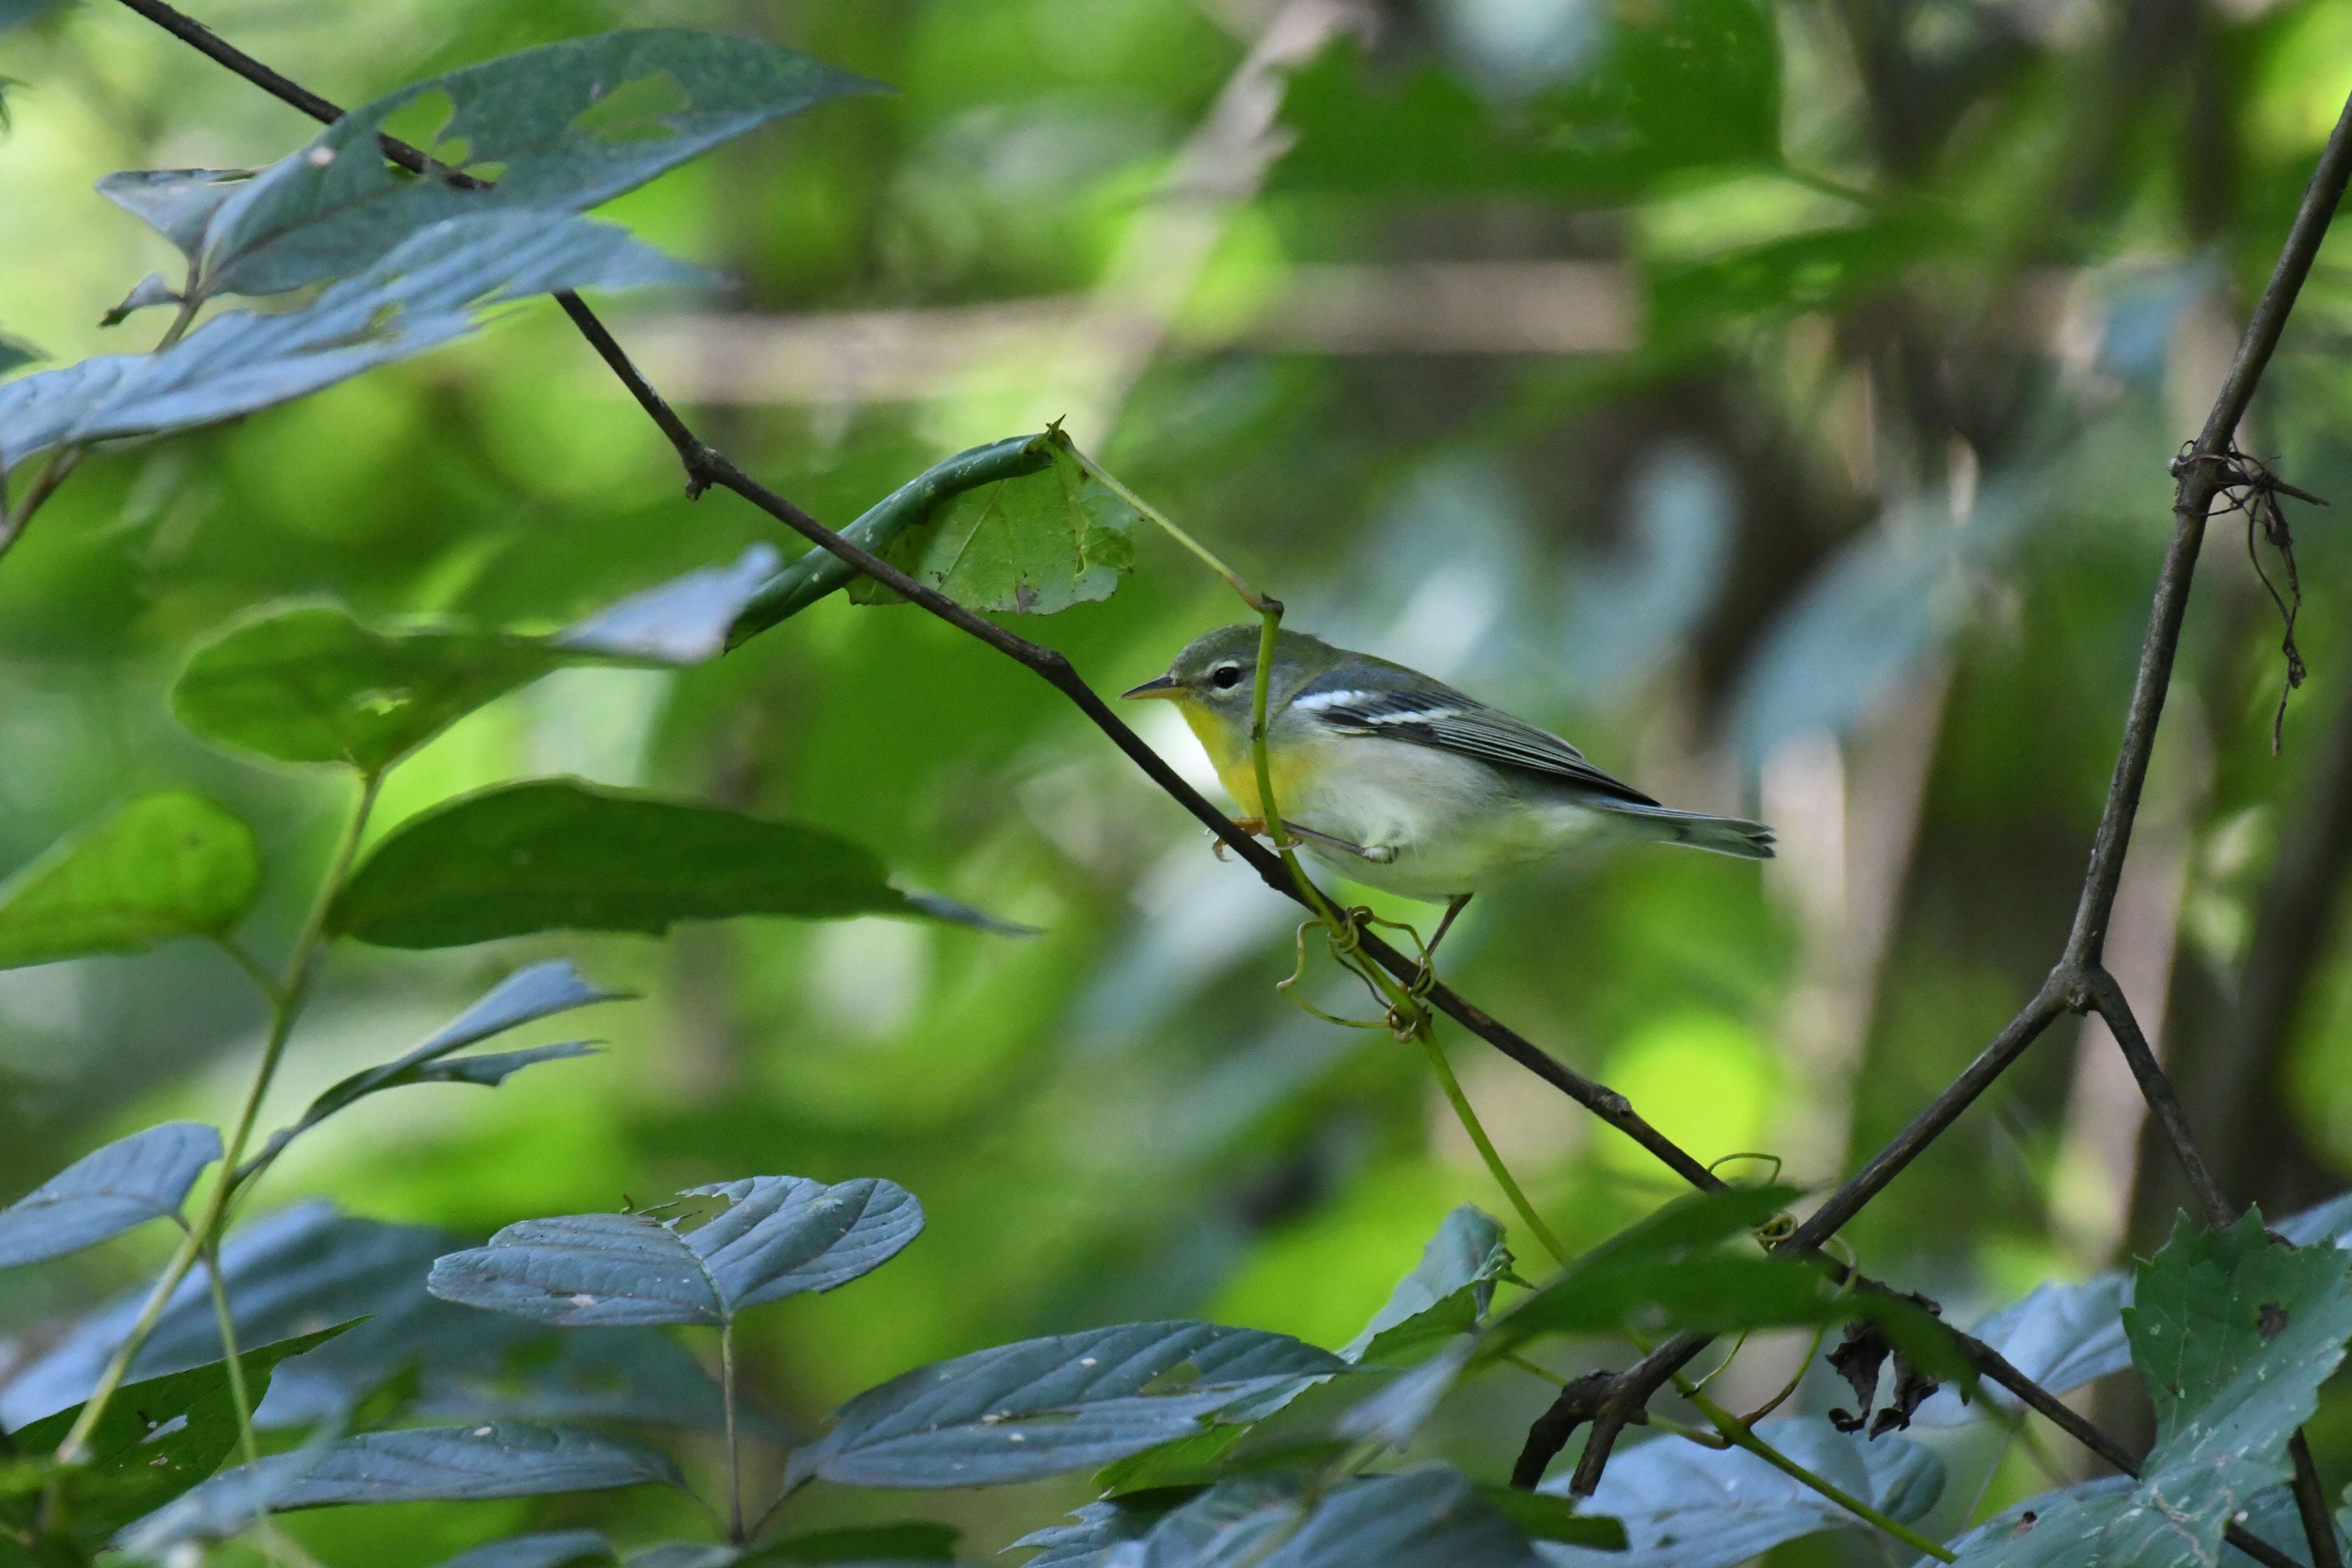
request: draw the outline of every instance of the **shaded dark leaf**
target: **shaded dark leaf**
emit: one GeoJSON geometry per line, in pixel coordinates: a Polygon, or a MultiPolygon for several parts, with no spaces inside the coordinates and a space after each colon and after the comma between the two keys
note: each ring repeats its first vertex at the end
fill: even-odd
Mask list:
{"type": "Polygon", "coordinates": [[[1478,1483],[1475,1493],[1484,1503],[1504,1516],[1529,1540],[1582,1546],[1610,1552],[1622,1552],[1629,1541],[1621,1521],[1596,1514],[1578,1512],[1571,1500],[1506,1486],[1478,1483]]]}
{"type": "Polygon", "coordinates": [[[877,90],[875,85],[772,44],[677,29],[607,32],[522,51],[410,85],[343,115],[304,148],[264,170],[214,215],[202,247],[205,292],[272,293],[356,270],[436,222],[500,207],[575,212],[617,195],[743,132],[841,94],[877,90]],[[429,128],[409,135],[438,164],[494,178],[495,187],[461,188],[445,178],[408,178],[394,173],[377,151],[377,136],[404,109],[422,112],[429,128]]]}
{"type": "MultiPolygon", "coordinates": [[[[97,1540],[167,1503],[212,1474],[237,1444],[238,1418],[225,1361],[120,1387],[89,1436],[88,1464],[69,1472],[68,1517],[76,1539],[97,1540]]],[[[238,1353],[248,1397],[263,1398],[277,1363],[332,1340],[354,1325],[346,1323],[238,1353]]],[[[54,1452],[82,1412],[76,1405],[10,1432],[9,1438],[20,1454],[54,1452]]],[[[40,1504],[37,1494],[8,1499],[0,1511],[28,1529],[40,1504]]]]}
{"type": "MultiPolygon", "coordinates": [[[[259,1489],[272,1512],[344,1504],[483,1500],[614,1489],[656,1483],[683,1488],[683,1480],[668,1459],[640,1445],[577,1429],[499,1422],[480,1426],[426,1428],[364,1434],[327,1444],[322,1449],[274,1456],[215,1477],[180,1500],[193,1515],[203,1513],[212,1500],[205,1495],[243,1496],[259,1489]]],[[[158,1532],[141,1524],[125,1531],[125,1538],[152,1542],[158,1532]]]]}
{"type": "Polygon", "coordinates": [[[337,895],[327,921],[331,931],[378,945],[414,948],[455,946],[554,929],[660,933],[678,921],[762,914],[812,918],[919,912],[868,851],[818,829],[765,820],[715,807],[567,780],[542,780],[479,790],[411,818],[383,840],[337,895]]]}
{"type": "Polygon", "coordinates": [[[184,790],[138,796],[62,841],[0,886],[0,968],[20,967],[98,952],[135,952],[173,938],[226,933],[247,913],[258,890],[261,868],[257,840],[246,823],[202,796],[184,790]]]}
{"type": "Polygon", "coordinates": [[[820,1531],[790,1537],[755,1550],[740,1559],[746,1567],[808,1563],[952,1562],[961,1531],[954,1526],[921,1521],[820,1531]]]}
{"type": "Polygon", "coordinates": [[[1442,1399],[1458,1381],[1476,1349],[1475,1339],[1465,1333],[1391,1382],[1388,1386],[1347,1412],[1335,1428],[1341,1436],[1360,1441],[1376,1441],[1397,1450],[1408,1446],[1442,1399]]]}
{"type": "Polygon", "coordinates": [[[150,273],[117,305],[103,314],[99,324],[102,327],[115,327],[138,310],[158,305],[180,303],[180,297],[160,273],[150,273]]]}
{"type": "Polygon", "coordinates": [[[1149,1568],[1356,1568],[1374,1563],[1384,1568],[1538,1568],[1539,1562],[1523,1531],[1486,1501],[1468,1479],[1449,1468],[1433,1467],[1347,1483],[1319,1500],[1309,1500],[1296,1478],[1257,1478],[1224,1483],[1165,1516],[1144,1540],[1139,1563],[1149,1568]]]}
{"type": "MultiPolygon", "coordinates": [[[[5,333],[0,333],[0,376],[25,364],[38,362],[46,357],[43,353],[30,344],[5,333]]],[[[0,125],[5,125],[5,110],[0,110],[0,125]]]]}
{"type": "Polygon", "coordinates": [[[0,1268],[16,1266],[79,1250],[155,1218],[177,1215],[188,1190],[204,1167],[221,1157],[220,1136],[213,1127],[191,1122],[170,1122],[101,1147],[0,1213],[0,1268]]]}
{"type": "Polygon", "coordinates": [[[922,1208],[913,1195],[893,1183],[869,1178],[832,1185],[792,1176],[764,1176],[688,1190],[682,1196],[722,1196],[729,1206],[690,1232],[647,1214],[585,1215],[527,1221],[502,1229],[483,1247],[443,1257],[435,1265],[427,1287],[441,1299],[566,1326],[729,1322],[741,1310],[801,1293],[830,1290],[879,1267],[912,1241],[923,1226],[922,1208]]]}
{"type": "Polygon", "coordinates": [[[1141,1540],[1164,1515],[1195,1494],[1192,1489],[1173,1491],[1142,1491],[1085,1505],[1072,1513],[1078,1522],[1037,1530],[1013,1542],[1005,1549],[1040,1548],[1021,1568],[1100,1568],[1121,1542],[1141,1540]]]}
{"type": "Polygon", "coordinates": [[[1350,1370],[1349,1363],[1286,1336],[1188,1321],[1124,1325],[1005,1345],[912,1371],[857,1396],[837,1413],[833,1431],[791,1457],[788,1480],[816,1474],[845,1484],[887,1487],[935,1487],[1000,1484],[1101,1465],[1196,1431],[1200,1420],[1254,1394],[1350,1370]]]}
{"type": "MultiPolygon", "coordinates": [[[[1784,1542],[1826,1530],[1861,1528],[1852,1514],[1744,1449],[1711,1449],[1669,1436],[1616,1453],[1584,1509],[1620,1521],[1630,1543],[1622,1553],[1570,1545],[1546,1546],[1543,1556],[1557,1568],[1733,1568],[1784,1542]]],[[[1944,1468],[1931,1450],[1899,1436],[1873,1442],[1840,1433],[1817,1417],[1785,1417],[1758,1423],[1757,1435],[1798,1463],[1903,1522],[1919,1519],[1934,1506],[1943,1489],[1944,1468]]],[[[1563,1496],[1570,1481],[1564,1472],[1540,1488],[1543,1495],[1563,1496]]]]}

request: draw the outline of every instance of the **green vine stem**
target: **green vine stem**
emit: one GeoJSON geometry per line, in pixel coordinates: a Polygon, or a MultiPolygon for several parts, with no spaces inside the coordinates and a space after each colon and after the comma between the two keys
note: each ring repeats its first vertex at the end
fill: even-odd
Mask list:
{"type": "Polygon", "coordinates": [[[1518,1216],[1558,1265],[1565,1267],[1570,1258],[1568,1251],[1538,1214],[1496,1150],[1424,1017],[1416,1034],[1454,1114],[1472,1141],[1491,1175],[1502,1188],[1518,1216]]]}
{"type": "MultiPolygon", "coordinates": [[[[233,1199],[259,1172],[238,1183],[237,1167],[316,972],[328,910],[349,871],[382,784],[381,773],[363,775],[359,799],[336,847],[327,873],[290,953],[286,977],[270,994],[271,1020],[262,1058],[244,1100],[202,1212],[150,1293],[131,1331],[108,1363],[77,1419],[56,1452],[58,1464],[70,1467],[87,1459],[89,1437],[177,1288],[205,1250],[216,1245],[233,1199]]],[[[54,1528],[62,1498],[54,1482],[44,1502],[43,1523],[54,1528]]],[[[226,1352],[234,1363],[233,1336],[226,1352]]]]}
{"type": "Polygon", "coordinates": [[[729,1505],[728,1517],[729,1541],[737,1547],[743,1545],[747,1538],[745,1533],[737,1410],[737,1380],[733,1342],[733,1321],[730,1314],[721,1321],[720,1352],[729,1505]]]}

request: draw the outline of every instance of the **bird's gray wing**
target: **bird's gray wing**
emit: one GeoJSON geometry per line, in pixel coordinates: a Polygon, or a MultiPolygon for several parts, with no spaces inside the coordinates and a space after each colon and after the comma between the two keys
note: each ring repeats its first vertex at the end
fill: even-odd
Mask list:
{"type": "Polygon", "coordinates": [[[1557,736],[1460,694],[1363,689],[1310,692],[1295,699],[1292,707],[1310,711],[1324,724],[1346,733],[1383,738],[1453,752],[1493,763],[1559,778],[1634,805],[1656,806],[1658,802],[1593,766],[1573,745],[1557,736]]]}

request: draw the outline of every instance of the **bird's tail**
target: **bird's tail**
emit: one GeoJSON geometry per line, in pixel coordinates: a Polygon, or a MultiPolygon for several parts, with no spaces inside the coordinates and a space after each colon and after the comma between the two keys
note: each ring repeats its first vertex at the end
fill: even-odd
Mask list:
{"type": "Polygon", "coordinates": [[[1683,812],[1662,806],[1639,806],[1611,802],[1612,808],[1625,815],[1650,818],[1658,826],[1660,839],[1742,858],[1767,859],[1775,858],[1773,829],[1761,823],[1709,815],[1683,812]]]}

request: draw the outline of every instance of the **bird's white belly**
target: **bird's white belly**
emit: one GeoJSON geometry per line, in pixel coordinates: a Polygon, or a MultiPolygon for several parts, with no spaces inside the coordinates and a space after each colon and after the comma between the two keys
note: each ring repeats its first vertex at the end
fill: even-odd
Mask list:
{"type": "Polygon", "coordinates": [[[1343,878],[1405,897],[1434,901],[1477,890],[1501,873],[1605,831],[1609,814],[1564,802],[1530,803],[1493,769],[1454,753],[1409,743],[1366,738],[1339,742],[1339,754],[1315,771],[1318,782],[1285,810],[1300,825],[1351,844],[1392,854],[1391,859],[1370,859],[1306,841],[1307,854],[1343,878]]]}

